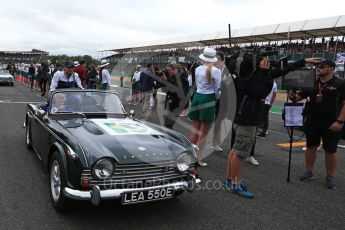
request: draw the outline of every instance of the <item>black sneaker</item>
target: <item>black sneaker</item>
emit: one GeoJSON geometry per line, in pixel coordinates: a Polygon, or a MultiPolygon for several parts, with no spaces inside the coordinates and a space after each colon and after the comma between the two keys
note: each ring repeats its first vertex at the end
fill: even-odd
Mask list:
{"type": "Polygon", "coordinates": [[[300,181],[301,181],[305,182],[310,181],[314,179],[313,174],[313,172],[311,171],[307,171],[300,177],[300,181]]]}
{"type": "Polygon", "coordinates": [[[264,139],[266,135],[264,132],[261,132],[261,133],[256,136],[262,138],[264,139]]]}
{"type": "Polygon", "coordinates": [[[327,175],[326,178],[326,186],[327,188],[332,190],[336,189],[336,182],[334,177],[332,176],[327,175]]]}

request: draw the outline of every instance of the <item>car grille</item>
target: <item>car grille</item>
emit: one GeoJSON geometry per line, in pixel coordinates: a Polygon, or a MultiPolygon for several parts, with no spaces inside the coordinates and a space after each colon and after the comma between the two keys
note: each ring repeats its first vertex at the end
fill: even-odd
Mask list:
{"type": "Polygon", "coordinates": [[[100,189],[129,188],[142,188],[154,186],[185,180],[189,175],[188,171],[184,173],[176,172],[176,162],[164,162],[163,163],[147,164],[138,164],[116,165],[115,172],[112,177],[104,180],[95,179],[92,175],[91,170],[83,170],[81,178],[88,178],[90,182],[90,186],[94,186],[96,185],[100,187],[100,189]]]}
{"type": "Polygon", "coordinates": [[[12,78],[8,77],[3,77],[5,78],[0,78],[0,82],[11,82],[14,80],[12,78]]]}

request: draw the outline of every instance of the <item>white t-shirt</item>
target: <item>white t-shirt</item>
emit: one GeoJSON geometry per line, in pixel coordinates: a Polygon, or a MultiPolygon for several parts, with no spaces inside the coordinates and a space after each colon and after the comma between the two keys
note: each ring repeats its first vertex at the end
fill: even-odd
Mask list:
{"type": "Polygon", "coordinates": [[[197,67],[195,71],[195,79],[197,87],[197,92],[201,94],[211,94],[215,93],[217,99],[218,99],[220,95],[220,90],[219,92],[220,87],[221,77],[221,71],[217,68],[213,66],[212,65],[211,74],[211,83],[208,83],[206,79],[206,71],[207,67],[206,65],[202,65],[202,66],[197,67]]]}
{"type": "Polygon", "coordinates": [[[266,105],[270,105],[271,103],[272,97],[274,92],[275,94],[277,91],[277,85],[274,81],[273,86],[270,93],[265,99],[265,103],[266,105]]]}
{"type": "Polygon", "coordinates": [[[132,79],[136,82],[140,81],[140,77],[141,71],[136,71],[134,74],[132,79]]]}
{"type": "Polygon", "coordinates": [[[189,75],[188,78],[189,87],[191,87],[193,84],[192,79],[192,75],[189,75]]]}
{"type": "Polygon", "coordinates": [[[102,72],[102,82],[100,83],[105,84],[103,83],[108,83],[108,85],[111,85],[110,74],[108,70],[107,69],[103,69],[102,72]]]}

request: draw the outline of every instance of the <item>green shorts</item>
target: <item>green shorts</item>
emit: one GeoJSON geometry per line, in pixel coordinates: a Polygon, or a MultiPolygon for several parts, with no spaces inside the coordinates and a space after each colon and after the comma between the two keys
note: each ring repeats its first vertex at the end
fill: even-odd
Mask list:
{"type": "Polygon", "coordinates": [[[108,88],[108,83],[105,83],[101,84],[101,90],[107,90],[108,88]]]}
{"type": "Polygon", "coordinates": [[[215,118],[215,107],[216,101],[215,94],[205,94],[195,93],[192,102],[188,115],[191,120],[196,120],[206,122],[214,122],[215,118]]]}
{"type": "Polygon", "coordinates": [[[141,82],[138,81],[134,83],[133,89],[137,90],[141,90],[141,82]]]}

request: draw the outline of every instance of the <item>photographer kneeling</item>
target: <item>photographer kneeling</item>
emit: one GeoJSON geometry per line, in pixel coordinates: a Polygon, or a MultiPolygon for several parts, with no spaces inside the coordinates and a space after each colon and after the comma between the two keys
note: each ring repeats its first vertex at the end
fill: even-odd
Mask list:
{"type": "Polygon", "coordinates": [[[249,156],[251,149],[253,145],[256,133],[256,127],[260,124],[262,111],[261,101],[267,97],[272,88],[274,79],[298,68],[304,67],[306,62],[312,64],[317,63],[319,59],[315,58],[309,58],[290,63],[284,69],[278,68],[270,68],[270,63],[266,55],[257,55],[250,53],[242,53],[238,56],[234,56],[231,61],[226,63],[230,73],[236,76],[234,80],[236,89],[237,103],[235,118],[233,122],[233,127],[235,134],[235,142],[233,147],[228,156],[227,175],[223,185],[230,191],[248,198],[252,198],[254,194],[246,189],[240,181],[240,175],[244,159],[249,156]]]}
{"type": "Polygon", "coordinates": [[[295,102],[305,99],[309,97],[309,100],[306,104],[306,119],[304,127],[307,143],[307,149],[305,155],[305,160],[306,172],[300,178],[301,181],[309,181],[314,179],[313,174],[313,167],[316,159],[317,149],[319,147],[321,138],[322,138],[323,149],[325,150],[325,160],[327,176],[326,177],[326,187],[330,189],[336,189],[336,182],[334,178],[338,162],[337,145],[340,138],[345,118],[345,106],[343,106],[345,102],[345,81],[334,76],[335,64],[333,61],[327,60],[323,60],[318,63],[316,71],[318,77],[316,83],[316,88],[303,90],[298,93],[292,93],[289,95],[289,99],[295,102]]]}

